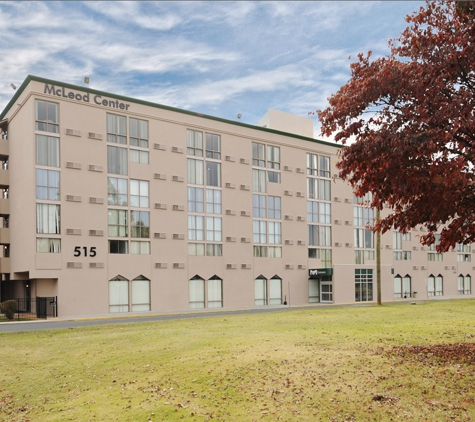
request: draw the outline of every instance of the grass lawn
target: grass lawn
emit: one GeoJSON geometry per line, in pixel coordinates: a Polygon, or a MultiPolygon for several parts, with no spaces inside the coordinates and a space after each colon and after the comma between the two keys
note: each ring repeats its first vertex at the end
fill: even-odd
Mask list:
{"type": "Polygon", "coordinates": [[[475,419],[475,300],[445,300],[420,303],[416,305],[394,305],[286,311],[255,315],[227,316],[146,323],[0,334],[0,421],[6,421],[209,421],[387,421],[403,419],[414,421],[466,421],[475,419]]]}

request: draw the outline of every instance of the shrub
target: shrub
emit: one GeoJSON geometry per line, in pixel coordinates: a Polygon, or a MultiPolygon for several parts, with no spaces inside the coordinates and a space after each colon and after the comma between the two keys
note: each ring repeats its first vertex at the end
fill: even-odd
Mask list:
{"type": "Polygon", "coordinates": [[[0,303],[0,312],[5,314],[6,318],[9,320],[13,320],[14,316],[17,311],[17,301],[13,300],[7,300],[7,301],[0,303]]]}

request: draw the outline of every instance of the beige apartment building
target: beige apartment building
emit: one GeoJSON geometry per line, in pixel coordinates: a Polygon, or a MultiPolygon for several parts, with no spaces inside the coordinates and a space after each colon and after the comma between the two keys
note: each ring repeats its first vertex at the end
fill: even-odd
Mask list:
{"type": "MultiPolygon", "coordinates": [[[[0,116],[0,189],[1,299],[54,297],[57,314],[62,317],[126,313],[287,306],[333,303],[371,302],[376,300],[376,268],[374,235],[366,226],[373,219],[373,211],[354,198],[351,187],[337,176],[338,145],[313,139],[313,120],[270,109],[258,126],[231,121],[29,75],[0,116]]],[[[387,233],[382,236],[382,300],[471,296],[472,250],[468,245],[444,254],[420,245],[417,230],[409,234],[387,233]]]]}

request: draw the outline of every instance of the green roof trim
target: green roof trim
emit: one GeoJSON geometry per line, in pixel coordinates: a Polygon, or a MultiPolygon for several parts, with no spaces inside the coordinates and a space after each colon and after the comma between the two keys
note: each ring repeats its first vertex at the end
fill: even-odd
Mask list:
{"type": "Polygon", "coordinates": [[[283,135],[307,141],[335,147],[342,148],[342,145],[337,144],[282,131],[225,119],[213,116],[172,107],[124,96],[80,86],[44,78],[31,75],[28,75],[0,115],[0,121],[1,121],[31,81],[54,85],[78,91],[88,92],[92,94],[100,95],[115,99],[161,109],[203,118],[220,122],[253,129],[265,132],[283,135]]]}

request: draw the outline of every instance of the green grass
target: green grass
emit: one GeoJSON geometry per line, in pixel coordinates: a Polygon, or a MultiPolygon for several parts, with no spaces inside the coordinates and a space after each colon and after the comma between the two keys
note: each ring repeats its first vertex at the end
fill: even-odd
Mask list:
{"type": "Polygon", "coordinates": [[[253,315],[228,316],[56,330],[0,334],[0,421],[206,421],[210,420],[225,421],[381,421],[401,419],[417,421],[468,421],[475,413],[475,356],[467,350],[475,341],[475,300],[428,301],[417,305],[392,305],[330,309],[321,308],[253,315]]]}

